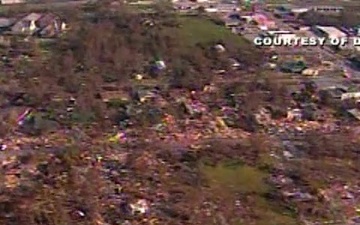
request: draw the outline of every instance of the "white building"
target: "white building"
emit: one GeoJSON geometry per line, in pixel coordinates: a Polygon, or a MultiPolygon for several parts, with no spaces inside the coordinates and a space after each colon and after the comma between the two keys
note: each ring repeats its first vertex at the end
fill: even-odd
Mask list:
{"type": "MultiPolygon", "coordinates": [[[[221,4],[211,4],[207,6],[205,6],[205,11],[211,13],[224,13],[235,12],[240,11],[240,9],[237,5],[231,4],[225,4],[219,3],[221,4]]],[[[205,0],[200,0],[203,1],[205,0]]]]}
{"type": "Polygon", "coordinates": [[[205,8],[205,11],[209,13],[213,13],[218,12],[218,9],[216,8],[205,8]]]}
{"type": "Polygon", "coordinates": [[[360,97],[360,92],[347,92],[349,93],[345,93],[341,95],[341,100],[352,99],[359,99],[360,97]]]}
{"type": "Polygon", "coordinates": [[[282,30],[269,30],[271,31],[266,31],[266,35],[272,37],[276,37],[277,39],[284,40],[284,41],[287,40],[292,40],[296,38],[298,36],[290,31],[282,30]]]}
{"type": "Polygon", "coordinates": [[[253,20],[252,17],[253,16],[241,16],[241,19],[245,20],[248,24],[249,23],[253,20]]]}
{"type": "Polygon", "coordinates": [[[270,30],[272,31],[267,31],[267,34],[270,36],[276,36],[288,34],[292,34],[292,32],[290,31],[282,30],[284,31],[280,30],[270,30]]]}
{"type": "Polygon", "coordinates": [[[344,8],[340,6],[315,6],[311,8],[313,9],[312,10],[319,13],[328,14],[338,14],[343,12],[344,8]]]}
{"type": "Polygon", "coordinates": [[[340,38],[347,37],[347,35],[346,34],[335,27],[329,26],[315,26],[314,28],[313,26],[313,31],[316,35],[328,38],[340,38]]]}
{"type": "Polygon", "coordinates": [[[217,10],[218,8],[218,12],[235,12],[240,11],[240,9],[237,5],[233,4],[219,4],[217,5],[216,6],[217,10]]]}
{"type": "Polygon", "coordinates": [[[25,0],[1,0],[1,4],[5,5],[6,4],[14,4],[25,3],[25,0]]]}
{"type": "Polygon", "coordinates": [[[308,12],[310,10],[307,8],[293,8],[295,9],[291,9],[291,12],[295,14],[299,14],[308,12]]]}

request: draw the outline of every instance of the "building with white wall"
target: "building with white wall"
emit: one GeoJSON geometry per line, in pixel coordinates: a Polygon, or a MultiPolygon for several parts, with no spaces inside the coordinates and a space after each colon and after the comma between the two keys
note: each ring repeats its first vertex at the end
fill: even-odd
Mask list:
{"type": "Polygon", "coordinates": [[[329,38],[340,38],[347,37],[347,35],[346,34],[335,27],[329,26],[314,26],[313,28],[312,26],[312,31],[318,36],[329,38]]]}
{"type": "Polygon", "coordinates": [[[338,14],[343,12],[344,8],[340,6],[313,6],[311,9],[316,12],[318,13],[327,14],[338,14]]]}
{"type": "Polygon", "coordinates": [[[0,0],[1,4],[5,5],[6,4],[14,4],[25,3],[25,0],[1,0],[1,2],[0,0]]]}

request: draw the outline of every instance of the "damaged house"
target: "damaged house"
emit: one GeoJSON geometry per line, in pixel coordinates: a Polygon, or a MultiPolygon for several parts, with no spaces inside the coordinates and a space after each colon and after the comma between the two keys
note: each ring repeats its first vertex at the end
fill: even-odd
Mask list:
{"type": "Polygon", "coordinates": [[[122,102],[126,102],[130,99],[129,98],[128,94],[122,91],[103,91],[100,95],[101,100],[105,103],[110,103],[116,101],[122,102]]]}
{"type": "Polygon", "coordinates": [[[55,37],[59,34],[66,29],[66,25],[64,21],[58,16],[54,14],[50,13],[45,14],[35,13],[31,13],[26,16],[20,19],[12,26],[11,31],[12,34],[21,35],[25,35],[36,36],[44,38],[50,38],[55,37]]]}
{"type": "MultiPolygon", "coordinates": [[[[11,26],[15,23],[15,20],[10,18],[0,18],[0,31],[1,33],[5,33],[11,30],[11,26]]],[[[11,44],[11,37],[7,35],[4,35],[0,36],[0,45],[3,46],[10,46],[11,44]]]]}
{"type": "Polygon", "coordinates": [[[64,21],[58,16],[54,14],[50,13],[48,13],[35,22],[35,24],[38,29],[35,35],[41,37],[46,38],[50,38],[55,37],[62,33],[66,28],[66,25],[64,21]]]}
{"type": "Polygon", "coordinates": [[[116,102],[121,103],[121,102],[125,103],[125,102],[129,101],[130,97],[128,92],[126,90],[122,90],[120,89],[115,85],[104,85],[100,88],[103,89],[97,95],[98,98],[100,99],[105,103],[110,105],[116,102]]]}
{"type": "Polygon", "coordinates": [[[131,95],[133,99],[140,102],[140,103],[144,103],[149,100],[155,99],[158,94],[158,89],[154,87],[144,86],[140,85],[140,86],[133,87],[132,92],[131,90],[131,95]]]}
{"type": "Polygon", "coordinates": [[[322,89],[318,93],[320,101],[324,104],[331,105],[338,105],[339,103],[342,99],[344,94],[347,93],[347,89],[346,87],[338,86],[332,86],[334,87],[330,87],[322,89]]]}
{"type": "Polygon", "coordinates": [[[17,22],[12,26],[11,31],[12,34],[23,35],[33,35],[35,32],[37,28],[35,24],[42,16],[42,14],[36,13],[31,13],[17,21],[17,22]]]}
{"type": "Polygon", "coordinates": [[[303,103],[305,104],[301,104],[299,108],[289,109],[287,112],[287,119],[290,121],[304,121],[302,120],[310,121],[314,121],[318,120],[322,118],[320,111],[316,104],[308,103],[303,103]]]}
{"type": "Polygon", "coordinates": [[[16,21],[15,19],[9,18],[0,18],[0,32],[5,32],[11,30],[11,26],[13,26],[16,21]]]}
{"type": "Polygon", "coordinates": [[[356,120],[360,121],[360,112],[358,108],[353,108],[355,109],[351,109],[347,110],[348,115],[352,118],[356,120]]]}

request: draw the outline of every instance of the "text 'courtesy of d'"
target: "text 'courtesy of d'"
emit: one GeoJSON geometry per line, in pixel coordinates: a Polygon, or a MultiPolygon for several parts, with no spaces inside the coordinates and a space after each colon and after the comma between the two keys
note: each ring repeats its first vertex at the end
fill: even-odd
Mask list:
{"type": "Polygon", "coordinates": [[[320,37],[290,37],[292,38],[278,36],[280,37],[258,37],[254,38],[254,44],[258,46],[325,46],[323,45],[342,46],[351,45],[356,46],[360,46],[360,37],[348,38],[343,37],[339,38],[334,37],[330,38],[320,37]]]}

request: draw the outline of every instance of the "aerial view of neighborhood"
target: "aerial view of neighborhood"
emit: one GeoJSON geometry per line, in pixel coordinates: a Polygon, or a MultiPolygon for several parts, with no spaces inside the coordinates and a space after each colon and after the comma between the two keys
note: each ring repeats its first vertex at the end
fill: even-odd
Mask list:
{"type": "Polygon", "coordinates": [[[355,0],[0,0],[0,225],[360,225],[360,1],[355,0]]]}

